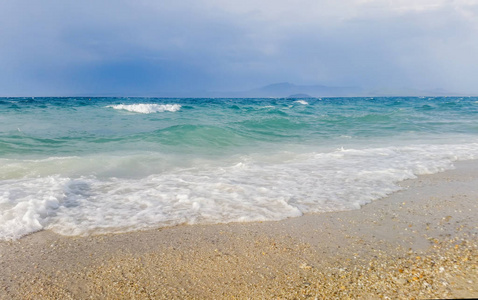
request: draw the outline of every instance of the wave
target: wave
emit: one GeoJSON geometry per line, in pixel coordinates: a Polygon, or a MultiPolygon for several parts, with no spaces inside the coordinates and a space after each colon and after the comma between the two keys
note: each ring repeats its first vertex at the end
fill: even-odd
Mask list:
{"type": "Polygon", "coordinates": [[[181,109],[181,105],[177,104],[148,104],[138,103],[140,104],[135,104],[127,105],[123,104],[115,105],[110,105],[106,107],[108,107],[120,110],[124,110],[132,112],[147,114],[153,113],[164,112],[166,111],[171,112],[175,112],[180,110],[181,109]]]}
{"type": "MultiPolygon", "coordinates": [[[[184,224],[196,224],[278,220],[307,213],[359,209],[363,205],[388,195],[400,189],[398,182],[424,174],[431,174],[453,168],[453,162],[457,160],[477,159],[478,143],[451,145],[416,145],[412,146],[359,149],[341,149],[329,152],[257,154],[238,157],[233,161],[229,160],[195,164],[189,167],[167,170],[138,178],[100,177],[92,175],[84,176],[72,176],[68,174],[24,177],[0,181],[0,240],[11,240],[39,230],[48,229],[63,235],[81,235],[122,232],[184,224]]],[[[137,168],[147,158],[118,157],[133,168],[137,168]]]]}
{"type": "Polygon", "coordinates": [[[298,101],[294,101],[294,103],[298,103],[304,105],[308,105],[309,103],[307,101],[303,100],[296,100],[298,101]]]}

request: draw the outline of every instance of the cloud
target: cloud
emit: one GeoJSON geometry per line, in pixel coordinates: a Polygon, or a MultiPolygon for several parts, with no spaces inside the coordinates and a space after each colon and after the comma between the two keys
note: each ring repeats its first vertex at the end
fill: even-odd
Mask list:
{"type": "Polygon", "coordinates": [[[310,0],[219,1],[215,0],[154,1],[150,0],[128,1],[70,1],[48,0],[44,1],[10,0],[0,4],[0,87],[0,93],[7,95],[34,94],[116,93],[121,94],[155,94],[205,90],[240,90],[275,82],[288,81],[301,84],[355,85],[372,89],[382,87],[445,88],[458,91],[478,93],[476,86],[478,15],[478,1],[456,0],[389,1],[377,0],[314,1],[310,0]]]}

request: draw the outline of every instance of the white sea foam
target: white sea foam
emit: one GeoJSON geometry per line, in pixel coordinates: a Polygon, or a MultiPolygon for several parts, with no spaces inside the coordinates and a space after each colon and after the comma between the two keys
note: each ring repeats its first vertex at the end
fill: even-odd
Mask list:
{"type": "Polygon", "coordinates": [[[169,112],[175,112],[180,110],[181,109],[181,105],[177,104],[146,104],[138,103],[140,104],[135,104],[127,105],[123,104],[106,106],[116,109],[121,110],[126,110],[132,112],[148,114],[168,111],[169,112]]]}
{"type": "Polygon", "coordinates": [[[309,103],[307,101],[303,100],[296,100],[298,101],[294,101],[294,103],[298,103],[304,105],[309,105],[309,103]]]}
{"type": "Polygon", "coordinates": [[[19,238],[24,235],[43,229],[48,229],[63,235],[81,235],[127,231],[168,226],[184,223],[190,224],[276,220],[298,216],[304,213],[357,209],[365,204],[399,190],[397,182],[423,174],[437,173],[453,167],[453,160],[477,159],[478,143],[454,145],[431,145],[361,149],[340,149],[325,153],[316,152],[299,154],[287,153],[287,159],[272,159],[270,154],[244,156],[233,161],[210,164],[202,164],[183,169],[171,169],[136,178],[124,178],[109,176],[89,176],[45,175],[32,174],[0,181],[0,239],[6,240],[19,238]]]}

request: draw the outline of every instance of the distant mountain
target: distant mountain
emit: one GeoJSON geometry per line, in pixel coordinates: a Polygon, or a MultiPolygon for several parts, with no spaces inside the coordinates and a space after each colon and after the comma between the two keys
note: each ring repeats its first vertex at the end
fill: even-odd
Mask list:
{"type": "Polygon", "coordinates": [[[307,94],[292,94],[294,95],[290,95],[286,98],[298,99],[296,98],[315,98],[307,94]]]}
{"type": "Polygon", "coordinates": [[[294,98],[297,94],[300,97],[322,97],[345,96],[354,96],[363,92],[360,88],[352,87],[333,87],[321,85],[297,85],[287,82],[279,83],[272,84],[245,92],[246,95],[252,97],[274,97],[285,98],[285,97],[294,98]]]}

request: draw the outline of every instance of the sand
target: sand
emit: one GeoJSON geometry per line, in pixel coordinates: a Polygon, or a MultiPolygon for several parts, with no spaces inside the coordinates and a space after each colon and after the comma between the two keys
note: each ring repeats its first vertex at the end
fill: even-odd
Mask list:
{"type": "Polygon", "coordinates": [[[478,161],[456,162],[457,169],[442,173],[424,176],[400,183],[405,189],[353,211],[313,214],[276,222],[242,223],[207,225],[188,225],[122,234],[81,237],[64,237],[45,230],[12,242],[0,242],[0,299],[190,299],[303,299],[357,298],[374,299],[383,298],[404,299],[478,297],[478,161]]]}

